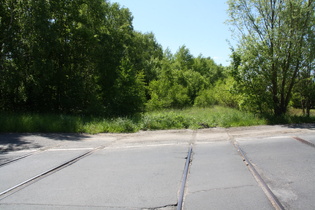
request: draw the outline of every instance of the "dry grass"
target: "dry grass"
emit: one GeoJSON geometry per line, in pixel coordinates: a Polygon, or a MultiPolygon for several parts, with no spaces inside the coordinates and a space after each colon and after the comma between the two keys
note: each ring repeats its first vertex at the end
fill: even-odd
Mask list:
{"type": "MultiPolygon", "coordinates": [[[[301,109],[294,108],[290,108],[288,112],[289,115],[294,116],[303,116],[303,110],[301,109]]],[[[315,109],[312,109],[310,112],[310,117],[315,117],[315,109]]]]}

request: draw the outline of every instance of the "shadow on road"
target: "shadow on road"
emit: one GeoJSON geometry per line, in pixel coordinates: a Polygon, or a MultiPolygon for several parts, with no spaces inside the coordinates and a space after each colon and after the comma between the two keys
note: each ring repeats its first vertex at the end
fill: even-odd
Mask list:
{"type": "Polygon", "coordinates": [[[25,134],[1,134],[0,137],[0,154],[1,154],[12,151],[28,149],[35,148],[39,148],[40,146],[36,144],[32,144],[28,141],[23,139],[22,137],[25,137],[25,134]]]}
{"type": "Polygon", "coordinates": [[[53,133],[49,133],[23,134],[15,133],[13,134],[0,134],[0,154],[3,154],[12,151],[16,151],[30,149],[38,149],[44,146],[44,142],[51,141],[82,141],[80,140],[89,138],[89,136],[81,134],[71,134],[53,133]]]}
{"type": "Polygon", "coordinates": [[[315,123],[306,123],[304,124],[292,124],[282,126],[285,127],[297,129],[306,129],[315,130],[315,123]]]}

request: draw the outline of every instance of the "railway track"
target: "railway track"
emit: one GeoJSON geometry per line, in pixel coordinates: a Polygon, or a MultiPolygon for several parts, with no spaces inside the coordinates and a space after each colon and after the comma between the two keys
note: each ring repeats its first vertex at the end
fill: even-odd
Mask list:
{"type": "Polygon", "coordinates": [[[0,163],[0,167],[4,166],[17,161],[28,157],[45,151],[55,148],[61,145],[56,145],[58,146],[50,147],[46,147],[28,152],[27,153],[16,157],[0,163]]]}
{"type": "Polygon", "coordinates": [[[189,171],[189,167],[191,163],[192,159],[193,145],[191,144],[189,148],[188,155],[187,155],[185,164],[183,176],[181,185],[179,193],[178,201],[177,206],[177,210],[182,210],[183,203],[184,201],[185,189],[187,181],[189,171]]]}
{"type": "MultiPolygon", "coordinates": [[[[80,150],[82,149],[83,150],[87,149],[89,151],[86,151],[80,154],[53,167],[29,178],[24,181],[9,188],[1,192],[0,193],[0,200],[14,193],[39,180],[67,167],[84,158],[96,152],[97,151],[101,150],[120,140],[121,139],[116,139],[116,140],[109,142],[104,145],[98,147],[92,148],[80,148],[80,150]]],[[[64,150],[61,148],[62,144],[57,144],[57,145],[49,147],[45,147],[28,153],[7,161],[3,163],[0,164],[0,168],[32,156],[38,154],[49,151],[60,150],[64,150]]],[[[72,150],[74,149],[69,149],[72,150]]]]}
{"type": "MultiPolygon", "coordinates": [[[[93,148],[76,156],[76,157],[72,158],[61,163],[56,166],[42,172],[32,177],[1,192],[0,193],[0,200],[1,200],[21,190],[30,185],[61,170],[67,167],[100,150],[105,149],[108,145],[102,146],[95,148],[93,148]]],[[[172,206],[178,210],[182,209],[185,193],[185,188],[187,180],[192,156],[193,148],[192,143],[188,149],[187,156],[184,158],[186,159],[182,177],[182,179],[178,193],[178,202],[172,206]]],[[[41,150],[35,151],[9,161],[1,165],[0,167],[23,159],[32,155],[38,154],[38,153],[51,150],[53,148],[46,148],[41,150]]]]}
{"type": "MultiPolygon", "coordinates": [[[[86,157],[97,151],[105,148],[105,146],[101,146],[96,148],[95,148],[88,151],[62,163],[52,168],[47,170],[28,179],[8,189],[1,192],[0,193],[0,199],[17,191],[31,184],[36,181],[52,174],[84,158],[85,157],[86,157]]],[[[21,159],[20,157],[18,160],[21,159]]]]}
{"type": "Polygon", "coordinates": [[[311,142],[298,137],[291,137],[294,139],[302,143],[311,147],[315,148],[315,144],[311,142]]]}
{"type": "Polygon", "coordinates": [[[239,144],[235,141],[233,141],[233,143],[235,147],[243,159],[244,163],[245,163],[249,170],[252,174],[259,185],[264,192],[267,197],[276,210],[285,210],[285,209],[281,203],[271,190],[263,179],[257,171],[252,163],[244,151],[239,144]]]}
{"type": "MultiPolygon", "coordinates": [[[[114,142],[101,146],[93,148],[84,148],[87,150],[78,155],[59,164],[58,165],[40,173],[18,184],[0,192],[0,200],[1,200],[30,185],[67,167],[87,157],[100,150],[104,149],[114,142]]],[[[248,157],[246,153],[243,149],[233,137],[230,137],[230,141],[239,153],[247,167],[254,177],[259,185],[262,189],[275,209],[284,210],[284,207],[256,170],[254,165],[248,157]]],[[[189,173],[189,168],[192,163],[193,147],[192,142],[189,146],[187,154],[184,168],[179,191],[178,192],[178,199],[176,204],[172,205],[172,208],[179,210],[183,209],[183,205],[185,198],[185,190],[188,177],[189,173]]],[[[16,158],[6,162],[0,165],[0,167],[4,166],[42,152],[53,149],[54,148],[46,148],[37,150],[16,158]]],[[[291,138],[308,146],[315,148],[315,144],[311,142],[301,138],[293,136],[291,138]]]]}
{"type": "MultiPolygon", "coordinates": [[[[246,165],[265,194],[273,206],[276,210],[285,210],[285,208],[279,200],[268,186],[267,184],[257,171],[252,163],[244,151],[234,138],[230,136],[230,140],[239,153],[243,160],[243,161],[246,165]]],[[[185,187],[187,181],[189,169],[189,165],[191,164],[191,158],[193,150],[193,145],[191,144],[188,154],[187,159],[185,166],[183,178],[180,190],[178,202],[177,206],[177,210],[182,210],[182,206],[184,201],[185,187]]],[[[291,137],[294,139],[308,146],[315,148],[315,144],[311,142],[301,138],[297,137],[291,137]]]]}
{"type": "MultiPolygon", "coordinates": [[[[249,170],[252,174],[257,182],[264,192],[269,200],[276,210],[285,210],[284,206],[282,204],[272,191],[268,186],[267,184],[255,168],[251,161],[247,156],[246,153],[238,143],[233,137],[229,135],[230,136],[230,140],[239,153],[242,158],[243,158],[243,162],[245,163],[249,170]]],[[[315,148],[315,144],[299,137],[293,136],[292,139],[297,140],[297,141],[313,148],[315,148]]]]}

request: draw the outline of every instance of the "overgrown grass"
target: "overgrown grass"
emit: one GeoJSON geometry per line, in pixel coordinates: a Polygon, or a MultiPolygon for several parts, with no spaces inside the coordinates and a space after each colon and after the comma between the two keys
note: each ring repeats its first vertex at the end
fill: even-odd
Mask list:
{"type": "Polygon", "coordinates": [[[298,116],[287,116],[280,118],[259,117],[258,115],[229,108],[221,107],[214,107],[212,108],[189,108],[181,110],[164,110],[149,112],[136,116],[121,118],[111,118],[91,117],[51,114],[22,114],[0,113],[0,132],[21,132],[32,133],[41,132],[50,133],[54,132],[81,133],[88,133],[92,134],[101,133],[115,133],[136,132],[140,130],[153,130],[176,129],[195,129],[215,127],[227,127],[246,126],[272,124],[301,123],[315,123],[315,115],[309,118],[298,116]]]}
{"type": "Polygon", "coordinates": [[[180,110],[168,110],[152,112],[145,114],[143,129],[147,129],[151,130],[158,129],[162,129],[187,128],[194,129],[214,127],[233,127],[240,126],[261,125],[266,124],[266,120],[258,117],[251,113],[244,112],[234,109],[222,107],[215,107],[211,108],[191,108],[180,110]]]}
{"type": "Polygon", "coordinates": [[[0,132],[78,132],[81,124],[82,124],[82,118],[75,116],[64,115],[48,114],[30,114],[0,113],[0,132]]]}
{"type": "Polygon", "coordinates": [[[137,121],[135,117],[131,118],[123,118],[107,119],[96,117],[86,117],[69,115],[47,114],[6,114],[2,113],[0,116],[0,132],[19,132],[32,133],[36,132],[53,133],[90,133],[92,134],[104,132],[120,133],[125,132],[135,132],[140,130],[137,121]]]}

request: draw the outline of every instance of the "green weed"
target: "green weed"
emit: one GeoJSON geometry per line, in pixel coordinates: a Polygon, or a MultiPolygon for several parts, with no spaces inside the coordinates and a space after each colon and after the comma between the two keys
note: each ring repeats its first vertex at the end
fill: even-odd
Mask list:
{"type": "Polygon", "coordinates": [[[90,117],[71,115],[49,114],[29,114],[7,113],[0,113],[0,132],[25,132],[32,133],[36,132],[55,133],[88,133],[92,134],[101,133],[127,133],[136,132],[140,130],[154,130],[177,129],[196,129],[216,127],[233,127],[272,124],[305,123],[315,123],[315,117],[292,116],[288,115],[280,118],[275,118],[266,116],[264,117],[230,108],[216,106],[209,108],[197,108],[197,107],[182,109],[168,109],[149,112],[129,117],[110,118],[96,117],[90,117]]]}

